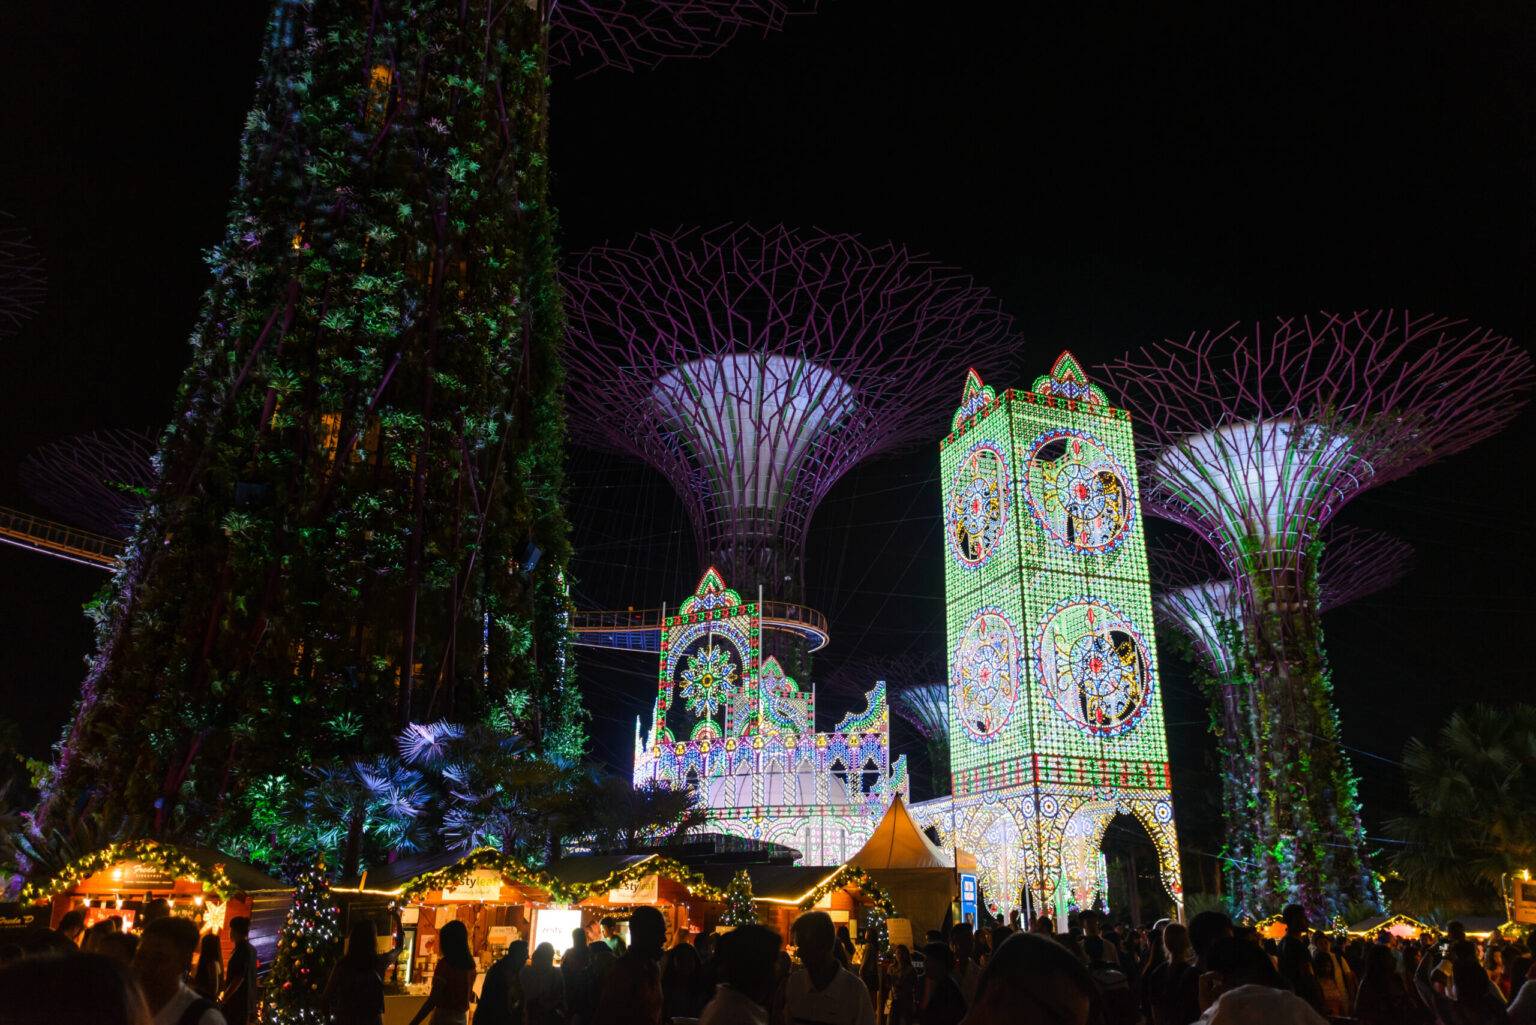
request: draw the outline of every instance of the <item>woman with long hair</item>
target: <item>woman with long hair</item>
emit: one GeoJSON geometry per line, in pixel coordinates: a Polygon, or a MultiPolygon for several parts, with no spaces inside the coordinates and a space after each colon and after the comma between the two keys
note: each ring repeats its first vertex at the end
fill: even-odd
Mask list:
{"type": "Polygon", "coordinates": [[[1421,998],[1443,1025],[1496,1025],[1509,1021],[1504,999],[1474,956],[1458,955],[1452,943],[1451,986],[1443,993],[1434,986],[1431,976],[1439,955],[1433,946],[1422,958],[1414,977],[1415,987],[1421,998]]]}
{"type": "Polygon", "coordinates": [[[1371,943],[1365,948],[1362,974],[1354,1002],[1353,1015],[1363,1025],[1420,1025],[1428,1019],[1425,1009],[1410,988],[1398,965],[1392,950],[1383,944],[1371,943]]]}
{"type": "Polygon", "coordinates": [[[532,954],[531,963],[521,969],[520,975],[528,1025],[559,1025],[565,1010],[565,996],[562,973],[553,964],[555,952],[552,943],[544,942],[539,944],[532,954]]]}
{"type": "Polygon", "coordinates": [[[221,943],[217,934],[210,932],[201,938],[193,984],[193,988],[205,998],[216,1000],[223,985],[223,964],[221,943]]]}
{"type": "Polygon", "coordinates": [[[430,1012],[432,1025],[466,1025],[469,1007],[474,999],[473,985],[477,974],[475,963],[468,944],[468,931],[463,922],[454,920],[445,924],[438,933],[441,954],[434,971],[428,998],[408,1025],[419,1025],[430,1012]]]}
{"type": "Polygon", "coordinates": [[[350,930],[345,950],[332,972],[323,994],[323,1000],[335,1025],[380,1025],[384,1011],[384,996],[381,958],[377,951],[377,934],[373,921],[364,919],[354,922],[350,930]]]}
{"type": "Polygon", "coordinates": [[[696,1018],[700,1014],[708,996],[702,988],[703,964],[697,948],[689,943],[680,943],[667,950],[663,957],[661,971],[661,984],[664,1018],[696,1018]]]}

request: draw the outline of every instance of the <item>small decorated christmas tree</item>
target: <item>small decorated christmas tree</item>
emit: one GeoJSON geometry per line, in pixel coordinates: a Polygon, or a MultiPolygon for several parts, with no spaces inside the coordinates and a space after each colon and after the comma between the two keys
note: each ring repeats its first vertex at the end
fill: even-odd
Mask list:
{"type": "Polygon", "coordinates": [[[277,952],[268,982],[262,1020],[278,1025],[322,1025],[327,1019],[321,1005],[321,996],[331,970],[341,951],[340,910],[332,899],[323,861],[317,861],[315,865],[301,873],[297,881],[292,906],[279,939],[277,952]]]}
{"type": "Polygon", "coordinates": [[[722,918],[723,924],[734,926],[743,926],[757,923],[757,917],[753,902],[753,894],[750,877],[746,870],[742,869],[735,874],[725,891],[725,908],[722,918]]]}

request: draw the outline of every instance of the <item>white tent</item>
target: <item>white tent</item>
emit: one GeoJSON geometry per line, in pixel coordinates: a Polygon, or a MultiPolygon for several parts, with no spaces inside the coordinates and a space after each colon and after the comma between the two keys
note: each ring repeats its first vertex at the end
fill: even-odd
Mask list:
{"type": "Polygon", "coordinates": [[[913,920],[914,935],[920,936],[928,929],[939,927],[958,894],[958,879],[950,858],[926,836],[913,820],[899,795],[889,807],[869,840],[847,863],[863,869],[889,893],[901,916],[913,920]]]}

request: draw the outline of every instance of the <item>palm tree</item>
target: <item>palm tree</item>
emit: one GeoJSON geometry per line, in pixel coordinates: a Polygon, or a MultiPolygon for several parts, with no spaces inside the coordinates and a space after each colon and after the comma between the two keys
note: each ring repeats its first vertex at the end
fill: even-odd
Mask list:
{"type": "Polygon", "coordinates": [[[1406,844],[1391,860],[1405,887],[1404,898],[1417,905],[1469,910],[1495,906],[1505,875],[1536,865],[1536,705],[1520,704],[1505,708],[1478,705],[1455,713],[1446,723],[1433,746],[1415,738],[1406,746],[1403,763],[1415,814],[1389,821],[1387,829],[1406,844]]]}
{"type": "Polygon", "coordinates": [[[338,865],[343,879],[358,873],[366,840],[382,849],[408,851],[417,848],[415,829],[426,798],[421,774],[384,755],[368,761],[354,760],[315,767],[308,771],[314,783],[304,792],[305,821],[316,826],[315,847],[340,851],[338,865]]]}
{"type": "Polygon", "coordinates": [[[630,852],[661,842],[679,841],[706,820],[694,790],[675,789],[652,782],[634,786],[621,776],[604,776],[593,781],[590,809],[593,813],[595,846],[609,850],[630,852]]]}

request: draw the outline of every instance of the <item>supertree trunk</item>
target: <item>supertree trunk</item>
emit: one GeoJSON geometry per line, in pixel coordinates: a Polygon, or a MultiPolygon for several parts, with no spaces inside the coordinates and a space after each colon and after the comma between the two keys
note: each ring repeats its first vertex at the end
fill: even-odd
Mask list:
{"type": "Polygon", "coordinates": [[[397,724],[414,717],[466,717],[502,707],[541,753],[572,753],[582,746],[579,699],[569,679],[564,571],[568,549],[563,493],[562,325],[547,192],[544,12],[519,1],[491,4],[433,0],[278,0],[270,21],[226,237],[210,255],[213,277],[192,341],[193,359],[158,454],[161,475],[123,566],[97,608],[98,648],[34,824],[59,829],[80,811],[145,819],[153,832],[215,833],[230,796],[261,775],[291,773],[322,757],[384,751],[397,724]]]}
{"type": "Polygon", "coordinates": [[[1249,603],[1243,661],[1252,672],[1253,758],[1259,799],[1257,814],[1250,819],[1255,829],[1255,872],[1265,893],[1286,895],[1305,906],[1314,920],[1328,921],[1356,902],[1379,904],[1379,891],[1364,859],[1365,844],[1355,778],[1342,748],[1330,677],[1324,652],[1317,584],[1317,543],[1303,551],[1257,555],[1249,557],[1249,603]]]}

